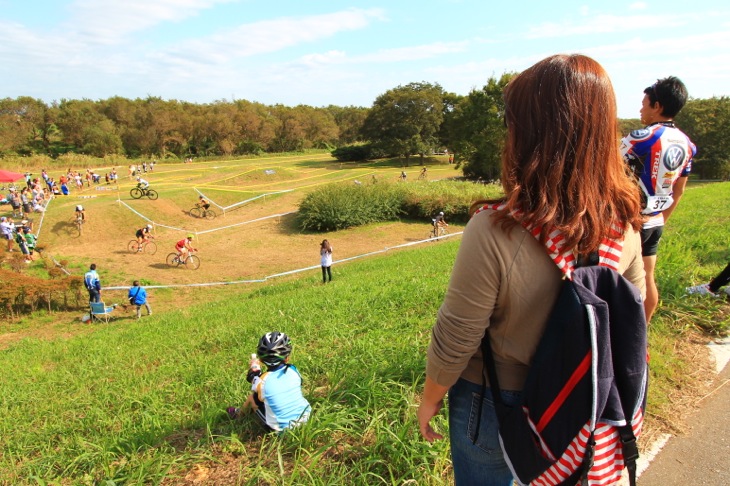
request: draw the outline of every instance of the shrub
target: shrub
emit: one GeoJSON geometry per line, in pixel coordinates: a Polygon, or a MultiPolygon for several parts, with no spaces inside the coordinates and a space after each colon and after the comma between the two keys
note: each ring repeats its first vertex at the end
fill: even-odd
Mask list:
{"type": "Polygon", "coordinates": [[[78,309],[83,302],[81,290],[83,286],[83,278],[79,276],[68,276],[58,279],[48,280],[0,269],[0,279],[7,284],[0,286],[0,316],[14,317],[21,314],[33,312],[42,306],[50,310],[63,310],[78,309]]]}
{"type": "Polygon", "coordinates": [[[332,156],[341,162],[360,161],[364,161],[370,158],[370,144],[362,144],[360,145],[351,145],[339,147],[331,152],[332,156]]]}
{"type": "Polygon", "coordinates": [[[331,184],[322,187],[306,196],[300,205],[298,223],[301,230],[320,231],[331,231],[371,223],[395,220],[402,216],[414,219],[422,219],[429,218],[440,211],[445,211],[449,220],[463,222],[468,221],[468,210],[474,200],[498,197],[501,192],[500,186],[475,184],[468,182],[440,181],[431,183],[417,184],[399,184],[379,183],[368,185],[331,184]]]}

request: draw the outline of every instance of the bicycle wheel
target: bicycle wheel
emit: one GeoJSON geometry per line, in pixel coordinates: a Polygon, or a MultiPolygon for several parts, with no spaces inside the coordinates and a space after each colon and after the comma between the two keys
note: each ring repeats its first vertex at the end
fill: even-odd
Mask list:
{"type": "Polygon", "coordinates": [[[203,212],[203,216],[207,219],[210,220],[215,219],[216,215],[216,214],[212,209],[208,209],[203,212]]]}
{"type": "Polygon", "coordinates": [[[155,242],[153,241],[149,241],[143,246],[143,251],[151,255],[155,254],[157,250],[157,246],[155,242]]]}
{"type": "Polygon", "coordinates": [[[138,199],[142,197],[143,195],[143,193],[141,189],[136,187],[130,190],[130,196],[135,199],[138,199]]]}
{"type": "Polygon", "coordinates": [[[193,207],[189,212],[190,216],[197,218],[200,218],[201,216],[201,209],[198,207],[193,207]]]}
{"type": "Polygon", "coordinates": [[[147,191],[147,197],[152,200],[156,200],[158,197],[158,193],[154,190],[151,189],[147,191]]]}
{"type": "Polygon", "coordinates": [[[173,266],[175,267],[179,266],[180,263],[177,259],[177,253],[169,253],[166,258],[166,262],[169,266],[173,266]]]}
{"type": "Polygon", "coordinates": [[[189,255],[185,262],[186,269],[195,270],[199,268],[201,262],[199,258],[195,255],[189,255]]]}
{"type": "Polygon", "coordinates": [[[131,240],[128,245],[128,250],[133,253],[137,253],[139,250],[139,244],[137,240],[131,240]]]}

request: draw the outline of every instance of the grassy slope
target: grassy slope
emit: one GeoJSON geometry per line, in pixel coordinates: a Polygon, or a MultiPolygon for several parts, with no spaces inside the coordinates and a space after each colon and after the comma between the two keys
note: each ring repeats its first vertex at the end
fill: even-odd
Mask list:
{"type": "MultiPolygon", "coordinates": [[[[0,354],[2,407],[0,411],[0,482],[30,481],[31,476],[83,484],[105,479],[144,485],[165,478],[168,485],[198,478],[223,484],[400,484],[410,479],[420,484],[449,484],[448,442],[430,446],[420,439],[414,413],[432,321],[443,296],[458,242],[445,242],[334,267],[334,283],[321,286],[317,272],[285,282],[267,284],[221,303],[195,306],[137,322],[112,324],[91,334],[50,342],[25,340],[0,354]],[[241,378],[242,369],[260,334],[273,328],[285,331],[295,339],[294,360],[304,375],[306,391],[316,409],[312,421],[283,440],[263,435],[252,421],[233,423],[223,416],[224,407],[242,400],[247,390],[241,378]]],[[[669,225],[660,251],[659,280],[664,302],[651,327],[653,379],[649,411],[664,421],[675,387],[689,386],[685,377],[694,365],[675,353],[688,328],[695,324],[727,330],[723,302],[680,297],[684,286],[707,280],[726,264],[728,183],[704,187],[691,186],[669,225]]]]}

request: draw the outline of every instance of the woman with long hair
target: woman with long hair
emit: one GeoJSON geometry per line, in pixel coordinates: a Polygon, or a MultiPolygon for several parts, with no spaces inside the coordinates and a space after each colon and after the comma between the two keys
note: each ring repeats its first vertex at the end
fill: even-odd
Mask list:
{"type": "Polygon", "coordinates": [[[559,290],[562,273],[545,248],[558,235],[560,251],[571,262],[596,252],[603,240],[610,239],[624,244],[620,259],[616,269],[645,295],[645,285],[640,243],[640,200],[636,185],[628,177],[619,151],[616,103],[613,88],[605,70],[594,59],[581,55],[556,55],[544,59],[513,78],[504,91],[507,134],[502,159],[503,200],[478,202],[472,206],[472,217],[465,230],[444,302],[439,310],[427,356],[426,380],[418,415],[421,433],[428,442],[442,438],[429,423],[440,410],[445,394],[449,393],[449,428],[455,483],[459,485],[511,485],[513,478],[501,452],[490,388],[482,394],[483,360],[480,346],[483,336],[491,344],[503,402],[510,406],[518,403],[530,363],[559,290]],[[475,419],[481,406],[481,420],[475,419]]]}
{"type": "Polygon", "coordinates": [[[332,263],[332,253],[333,249],[327,239],[324,239],[321,244],[320,248],[320,252],[322,273],[323,283],[327,283],[329,278],[330,283],[332,279],[331,267],[332,263]]]}

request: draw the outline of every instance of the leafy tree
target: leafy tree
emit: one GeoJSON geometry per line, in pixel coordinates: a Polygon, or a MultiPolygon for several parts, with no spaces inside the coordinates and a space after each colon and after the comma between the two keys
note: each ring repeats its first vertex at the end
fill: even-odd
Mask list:
{"type": "Polygon", "coordinates": [[[361,141],[361,130],[370,108],[352,106],[342,107],[331,105],[327,107],[327,111],[331,113],[338,127],[339,133],[339,138],[337,141],[337,145],[341,146],[355,143],[361,141]]]}
{"type": "Polygon", "coordinates": [[[503,90],[515,74],[503,74],[499,80],[492,77],[482,89],[473,91],[456,105],[448,119],[448,123],[444,130],[447,134],[449,144],[458,157],[456,161],[462,168],[464,175],[469,178],[481,178],[487,180],[497,180],[501,175],[501,154],[505,135],[503,90]]]}
{"type": "Polygon", "coordinates": [[[98,124],[87,126],[84,130],[84,144],[82,148],[83,153],[94,156],[103,158],[107,155],[121,153],[123,149],[122,141],[117,132],[114,124],[110,119],[106,119],[98,124]]]}
{"type": "Polygon", "coordinates": [[[90,126],[98,125],[107,118],[99,111],[99,105],[93,101],[88,99],[76,100],[68,100],[62,99],[58,107],[58,113],[56,124],[61,132],[64,142],[77,152],[82,152],[85,141],[85,135],[86,129],[90,126]]]}
{"type": "Polygon", "coordinates": [[[675,119],[678,125],[692,140],[696,144],[698,151],[693,163],[693,172],[698,173],[702,179],[715,178],[730,179],[730,139],[728,135],[730,131],[730,97],[714,97],[709,99],[693,99],[689,101],[675,119]]]}
{"type": "Polygon", "coordinates": [[[409,166],[409,160],[412,155],[426,153],[435,148],[439,142],[437,137],[443,118],[443,90],[438,84],[434,85],[424,82],[399,86],[377,97],[363,124],[362,133],[364,138],[383,148],[387,152],[405,157],[405,166],[409,166]]]}
{"type": "Polygon", "coordinates": [[[58,138],[58,132],[54,122],[55,110],[47,105],[42,101],[29,97],[20,97],[14,100],[7,98],[0,102],[0,151],[14,151],[20,153],[49,153],[51,144],[58,138]]]}
{"type": "Polygon", "coordinates": [[[639,129],[644,127],[639,118],[632,118],[630,119],[619,119],[618,123],[619,127],[619,136],[624,137],[633,130],[639,129]]]}

